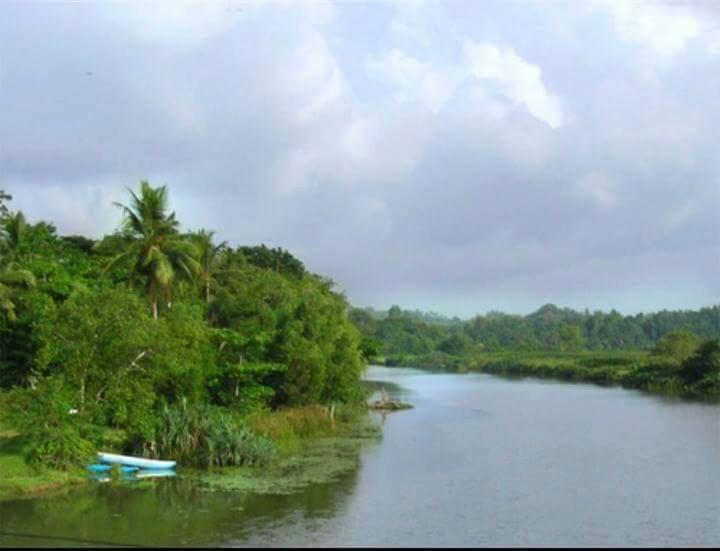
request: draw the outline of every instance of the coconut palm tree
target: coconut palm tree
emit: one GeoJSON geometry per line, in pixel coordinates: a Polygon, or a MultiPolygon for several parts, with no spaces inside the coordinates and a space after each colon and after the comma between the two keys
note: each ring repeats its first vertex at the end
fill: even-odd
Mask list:
{"type": "Polygon", "coordinates": [[[147,297],[151,307],[154,319],[158,318],[158,299],[163,296],[171,307],[172,286],[176,279],[181,278],[192,280],[199,271],[198,253],[197,248],[192,242],[182,239],[178,231],[179,222],[175,219],[175,212],[167,214],[167,190],[165,186],[154,188],[146,181],[141,181],[139,196],[130,190],[131,200],[129,207],[115,202],[124,212],[123,230],[129,241],[129,247],[110,261],[106,270],[128,258],[134,258],[133,275],[143,280],[147,297]]]}
{"type": "Polygon", "coordinates": [[[27,227],[27,223],[24,214],[20,211],[12,213],[9,213],[0,220],[0,232],[2,235],[2,252],[13,254],[17,252],[25,237],[27,227]]]}
{"type": "Polygon", "coordinates": [[[15,213],[8,213],[0,219],[0,309],[11,323],[16,320],[15,309],[15,304],[13,300],[13,288],[33,288],[36,283],[34,275],[28,270],[17,268],[13,261],[25,234],[26,226],[26,221],[23,213],[19,211],[15,213]]]}
{"type": "Polygon", "coordinates": [[[2,310],[8,321],[12,322],[16,321],[15,304],[13,300],[13,288],[23,287],[28,288],[34,287],[36,282],[34,276],[30,271],[21,269],[15,269],[9,266],[0,267],[0,310],[2,310]]]}
{"type": "Polygon", "coordinates": [[[213,242],[215,231],[209,231],[202,229],[196,233],[192,234],[191,238],[195,243],[199,253],[199,264],[200,262],[199,277],[200,281],[203,286],[206,304],[210,303],[211,294],[210,293],[211,281],[218,264],[218,253],[226,247],[227,243],[224,241],[216,246],[213,242]]]}

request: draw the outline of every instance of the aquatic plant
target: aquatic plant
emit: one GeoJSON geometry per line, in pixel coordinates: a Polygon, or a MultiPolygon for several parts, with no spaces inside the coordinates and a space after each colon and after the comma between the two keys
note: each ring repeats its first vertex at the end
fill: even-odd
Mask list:
{"type": "Polygon", "coordinates": [[[164,405],[159,414],[153,438],[149,440],[137,435],[130,447],[132,452],[151,457],[171,457],[180,463],[206,468],[224,466],[236,466],[261,464],[267,462],[275,451],[275,445],[268,438],[254,433],[240,421],[216,408],[203,404],[189,404],[184,398],[178,405],[172,406],[164,405]]]}

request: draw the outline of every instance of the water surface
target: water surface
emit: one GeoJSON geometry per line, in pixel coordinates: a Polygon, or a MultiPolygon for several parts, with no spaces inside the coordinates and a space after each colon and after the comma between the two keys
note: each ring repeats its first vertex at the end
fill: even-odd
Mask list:
{"type": "Polygon", "coordinates": [[[586,545],[671,546],[720,544],[720,407],[666,399],[621,389],[533,380],[510,380],[479,374],[437,374],[413,369],[370,367],[366,378],[383,382],[389,394],[414,404],[416,408],[377,417],[383,424],[383,441],[362,451],[359,468],[331,484],[318,484],[291,496],[251,496],[226,492],[205,492],[183,477],[141,485],[92,484],[60,496],[0,503],[0,531],[22,535],[0,535],[0,545],[75,545],[77,541],[31,539],[29,535],[146,545],[451,546],[502,545],[527,546],[581,546],[586,545]]]}

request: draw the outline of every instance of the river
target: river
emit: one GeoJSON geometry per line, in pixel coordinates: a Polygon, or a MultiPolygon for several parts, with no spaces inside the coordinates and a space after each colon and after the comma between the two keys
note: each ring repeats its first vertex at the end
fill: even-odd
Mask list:
{"type": "Polygon", "coordinates": [[[667,399],[622,389],[528,379],[512,380],[480,374],[449,374],[372,366],[365,378],[385,386],[391,395],[414,404],[414,409],[390,413],[383,418],[383,440],[362,450],[359,468],[331,484],[318,484],[289,496],[251,496],[227,492],[206,492],[181,476],[144,487],[122,484],[89,484],[57,496],[0,503],[0,545],[72,545],[94,543],[157,545],[318,546],[675,546],[720,544],[720,410],[718,406],[667,399]]]}

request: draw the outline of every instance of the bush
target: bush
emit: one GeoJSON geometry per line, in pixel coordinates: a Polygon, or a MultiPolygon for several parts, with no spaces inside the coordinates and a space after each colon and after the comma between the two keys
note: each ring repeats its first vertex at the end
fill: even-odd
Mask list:
{"type": "Polygon", "coordinates": [[[653,355],[663,357],[679,364],[685,361],[693,355],[698,348],[701,340],[696,335],[687,331],[678,331],[665,334],[656,345],[652,351],[653,355]]]}
{"type": "Polygon", "coordinates": [[[275,446],[266,438],[255,434],[234,418],[209,406],[200,404],[190,405],[184,398],[179,405],[171,407],[164,404],[159,415],[153,438],[149,439],[137,434],[131,439],[129,447],[132,452],[151,457],[173,458],[180,463],[206,468],[224,466],[234,466],[264,464],[273,455],[275,446]]]}
{"type": "Polygon", "coordinates": [[[31,463],[62,470],[66,470],[87,464],[92,461],[95,450],[94,445],[88,440],[82,437],[74,427],[56,427],[39,432],[33,436],[28,458],[31,463]]]}
{"type": "Polygon", "coordinates": [[[93,458],[94,446],[82,433],[87,424],[83,416],[70,414],[73,394],[61,379],[53,378],[38,379],[36,388],[16,388],[7,395],[7,404],[9,411],[7,421],[26,436],[30,442],[28,460],[32,463],[64,470],[85,464],[93,458]]]}
{"type": "Polygon", "coordinates": [[[707,341],[701,345],[693,355],[683,362],[680,372],[680,375],[686,383],[693,384],[704,379],[713,380],[714,376],[720,373],[720,339],[715,338],[707,341]]]}

